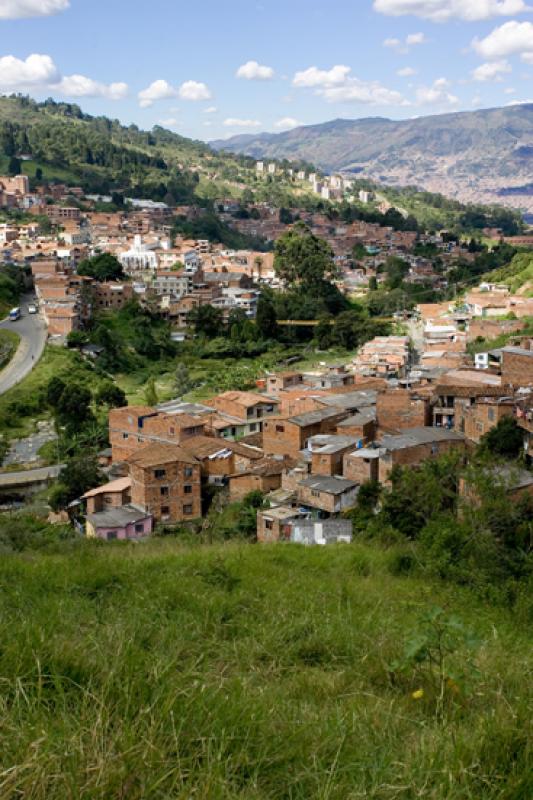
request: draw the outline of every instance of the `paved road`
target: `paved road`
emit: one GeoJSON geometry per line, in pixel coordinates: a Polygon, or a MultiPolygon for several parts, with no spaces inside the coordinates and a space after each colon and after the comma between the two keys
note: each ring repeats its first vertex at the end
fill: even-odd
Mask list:
{"type": "Polygon", "coordinates": [[[27,305],[36,301],[32,293],[21,297],[20,305],[22,312],[21,318],[15,322],[7,320],[0,322],[0,327],[17,333],[20,337],[20,342],[16,353],[9,363],[0,373],[0,395],[5,392],[24,378],[30,372],[40,358],[44,349],[47,337],[46,326],[40,314],[30,315],[27,311],[27,305]]]}

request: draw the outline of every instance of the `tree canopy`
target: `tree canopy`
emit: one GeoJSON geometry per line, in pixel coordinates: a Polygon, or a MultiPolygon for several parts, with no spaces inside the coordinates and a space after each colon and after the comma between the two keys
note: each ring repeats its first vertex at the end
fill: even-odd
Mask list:
{"type": "Polygon", "coordinates": [[[277,274],[289,287],[294,288],[300,286],[305,289],[311,289],[326,281],[334,279],[338,273],[334,260],[334,254],[327,242],[313,234],[307,226],[300,222],[277,239],[275,249],[274,268],[277,274]]]}

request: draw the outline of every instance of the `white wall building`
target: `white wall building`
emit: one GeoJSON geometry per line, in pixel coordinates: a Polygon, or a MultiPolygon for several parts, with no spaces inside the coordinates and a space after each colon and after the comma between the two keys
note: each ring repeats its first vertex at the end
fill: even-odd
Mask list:
{"type": "Polygon", "coordinates": [[[127,274],[133,274],[141,272],[152,271],[156,270],[158,266],[158,261],[157,256],[149,246],[143,244],[141,235],[136,235],[131,249],[119,254],[118,259],[127,274]]]}

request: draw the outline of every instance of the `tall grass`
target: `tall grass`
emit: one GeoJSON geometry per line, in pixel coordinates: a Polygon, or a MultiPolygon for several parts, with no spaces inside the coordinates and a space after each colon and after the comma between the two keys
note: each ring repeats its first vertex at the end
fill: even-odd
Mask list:
{"type": "Polygon", "coordinates": [[[533,792],[531,773],[531,638],[505,610],[486,608],[464,591],[398,573],[393,552],[358,545],[324,549],[236,544],[207,547],[182,546],[167,540],[137,545],[73,547],[68,553],[4,555],[0,565],[0,798],[23,798],[27,800],[185,798],[326,800],[414,798],[502,798],[526,800],[533,792]],[[392,680],[388,667],[428,606],[436,602],[456,613],[484,640],[477,657],[480,674],[471,692],[450,705],[443,721],[436,718],[429,706],[413,699],[410,679],[392,680]]]}

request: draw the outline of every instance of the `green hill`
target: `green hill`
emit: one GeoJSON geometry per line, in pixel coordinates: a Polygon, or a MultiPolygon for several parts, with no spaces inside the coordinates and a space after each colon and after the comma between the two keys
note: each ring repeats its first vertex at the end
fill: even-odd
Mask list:
{"type": "MultiPolygon", "coordinates": [[[[531,649],[526,627],[516,615],[475,600],[468,591],[402,574],[400,552],[359,545],[312,549],[288,545],[265,547],[240,544],[186,547],[166,540],[124,546],[62,545],[62,553],[4,554],[0,564],[2,724],[0,731],[4,797],[150,800],[199,797],[226,800],[343,800],[359,798],[398,800],[419,797],[453,800],[518,800],[531,796],[529,683],[531,649]],[[403,654],[407,640],[424,635],[423,615],[438,603],[479,638],[474,683],[459,690],[452,681],[446,689],[444,717],[437,713],[431,679],[415,671],[395,675],[392,662],[403,654]]],[[[460,646],[448,663],[460,674],[468,672],[469,648],[460,646]]]]}
{"type": "Polygon", "coordinates": [[[256,171],[252,159],[217,154],[204,143],[188,139],[158,126],[147,133],[134,125],[124,126],[117,120],[87,115],[75,104],[47,101],[39,104],[27,96],[0,97],[0,172],[7,170],[11,157],[29,153],[33,159],[22,162],[23,170],[33,179],[40,168],[44,180],[51,179],[81,185],[87,190],[104,193],[116,191],[162,199],[169,195],[178,203],[200,200],[211,192],[218,196],[242,193],[242,184],[256,171]]]}

